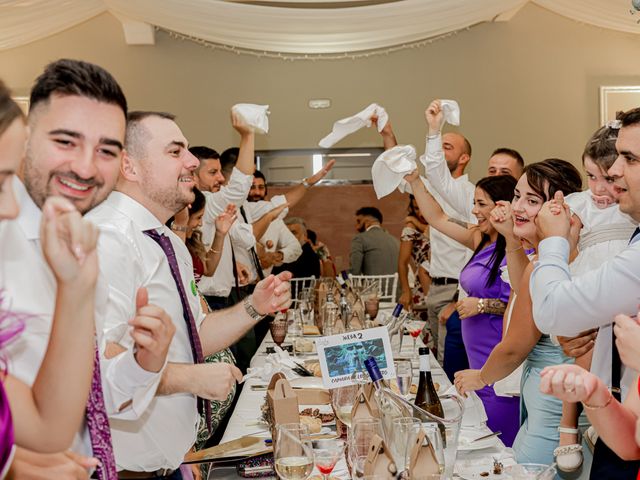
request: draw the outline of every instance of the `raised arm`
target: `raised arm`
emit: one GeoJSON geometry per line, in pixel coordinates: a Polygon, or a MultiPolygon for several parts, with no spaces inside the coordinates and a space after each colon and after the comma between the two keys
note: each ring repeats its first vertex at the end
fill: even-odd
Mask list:
{"type": "Polygon", "coordinates": [[[253,129],[244,124],[236,114],[232,111],[231,115],[232,125],[235,130],[240,134],[241,139],[240,139],[238,159],[235,167],[241,172],[247,175],[253,175],[255,168],[254,158],[255,148],[255,134],[253,129]]]}
{"type": "Polygon", "coordinates": [[[411,186],[414,195],[420,209],[422,215],[432,228],[436,229],[447,236],[473,250],[481,240],[481,232],[474,226],[456,219],[451,218],[445,214],[441,207],[429,192],[428,192],[424,183],[416,170],[411,174],[406,176],[405,179],[411,186]]]}
{"type": "Polygon", "coordinates": [[[82,219],[71,203],[61,198],[48,198],[43,209],[41,240],[43,253],[55,277],[57,285],[56,302],[50,339],[41,367],[31,388],[11,375],[6,376],[3,381],[9,400],[15,425],[16,442],[24,447],[44,453],[58,452],[68,448],[81,424],[90,388],[93,370],[95,345],[94,336],[95,325],[94,321],[95,293],[98,269],[97,255],[95,250],[98,231],[93,225],[82,219]],[[56,432],[44,436],[43,432],[56,432]]]}
{"type": "Polygon", "coordinates": [[[289,207],[295,206],[305,195],[308,189],[320,182],[332,169],[335,163],[335,159],[330,159],[320,170],[313,175],[303,180],[302,183],[291,189],[284,194],[289,207]]]}
{"type": "Polygon", "coordinates": [[[401,289],[401,295],[399,301],[407,309],[411,308],[412,304],[412,293],[409,284],[408,274],[409,272],[411,256],[413,245],[413,240],[401,238],[398,260],[398,273],[401,289]]]}
{"type": "Polygon", "coordinates": [[[216,230],[213,241],[210,248],[206,252],[204,260],[204,275],[210,277],[214,274],[220,261],[225,238],[237,217],[236,212],[236,206],[233,204],[229,204],[224,212],[217,216],[215,223],[216,230]]]}
{"type": "Polygon", "coordinates": [[[425,174],[436,192],[446,201],[461,218],[468,218],[473,207],[473,190],[455,181],[447,165],[443,148],[441,131],[444,123],[444,114],[439,100],[434,100],[425,111],[425,118],[429,127],[424,156],[420,158],[425,168],[425,174]]]}

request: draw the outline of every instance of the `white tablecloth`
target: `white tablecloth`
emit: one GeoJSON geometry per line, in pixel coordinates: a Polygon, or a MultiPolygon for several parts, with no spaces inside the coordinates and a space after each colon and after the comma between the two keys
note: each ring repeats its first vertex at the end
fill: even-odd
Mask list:
{"type": "MultiPolygon", "coordinates": [[[[251,389],[251,385],[263,385],[267,382],[259,378],[252,378],[247,381],[242,391],[221,442],[227,442],[252,433],[265,432],[264,428],[257,425],[261,417],[260,407],[264,402],[267,391],[255,391],[251,389]]],[[[476,400],[467,400],[463,421],[463,425],[482,425],[481,429],[487,434],[492,432],[484,423],[487,417],[483,407],[478,397],[474,395],[476,400]]],[[[470,463],[479,458],[488,458],[499,455],[506,449],[497,437],[492,447],[473,451],[458,451],[456,466],[470,463]]],[[[432,374],[434,381],[440,384],[440,392],[446,391],[451,385],[450,381],[432,354],[431,358],[432,374]]],[[[268,333],[251,362],[251,367],[259,367],[265,362],[267,347],[274,345],[269,333],[268,333]]],[[[236,473],[235,467],[213,468],[208,479],[234,479],[241,478],[236,473]]],[[[413,352],[413,342],[410,336],[405,335],[400,356],[409,357],[413,352]]],[[[337,464],[331,476],[348,479],[349,477],[345,461],[337,464]]],[[[418,366],[418,358],[412,359],[415,383],[419,371],[418,366]]],[[[313,475],[320,474],[315,469],[313,475]]],[[[423,345],[419,339],[418,344],[423,345]]]]}

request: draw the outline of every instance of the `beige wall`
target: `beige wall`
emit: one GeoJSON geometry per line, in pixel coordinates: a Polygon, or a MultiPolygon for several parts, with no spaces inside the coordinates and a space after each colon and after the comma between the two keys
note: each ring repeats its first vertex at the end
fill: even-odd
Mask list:
{"type": "MultiPolygon", "coordinates": [[[[640,84],[640,65],[637,61],[638,37],[582,25],[530,4],[509,22],[480,25],[424,47],[361,60],[284,62],[215,51],[158,32],[156,46],[126,46],[119,22],[108,13],[50,38],[20,48],[0,52],[0,76],[19,94],[25,94],[45,63],[63,56],[85,59],[104,65],[121,81],[133,109],[163,109],[177,113],[183,129],[192,143],[206,143],[222,150],[236,140],[228,124],[227,110],[236,101],[270,103],[272,111],[270,136],[258,139],[258,148],[297,148],[314,146],[336,120],[375,101],[387,107],[401,143],[414,143],[421,151],[424,135],[423,111],[429,100],[438,97],[458,99],[462,109],[462,130],[472,142],[474,153],[470,171],[473,180],[480,178],[487,167],[485,161],[493,148],[504,145],[519,149],[529,163],[552,155],[578,162],[581,149],[591,132],[598,126],[598,86],[602,84],[640,84]],[[331,98],[334,104],[329,110],[313,111],[306,106],[309,98],[331,98]]],[[[370,129],[353,136],[337,146],[373,146],[380,142],[370,129]]]]}

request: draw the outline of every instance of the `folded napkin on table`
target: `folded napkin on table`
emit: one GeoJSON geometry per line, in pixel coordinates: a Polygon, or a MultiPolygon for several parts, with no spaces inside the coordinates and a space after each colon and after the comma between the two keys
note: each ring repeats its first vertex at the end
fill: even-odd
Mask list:
{"type": "Polygon", "coordinates": [[[248,126],[252,128],[257,133],[264,134],[268,133],[269,127],[268,115],[269,113],[269,105],[261,105],[240,103],[242,104],[237,104],[232,107],[232,111],[248,126]]]}
{"type": "Polygon", "coordinates": [[[373,103],[366,108],[353,116],[341,119],[335,122],[331,133],[320,140],[319,145],[324,148],[329,148],[348,135],[364,127],[369,127],[372,125],[371,116],[378,116],[377,127],[380,133],[388,121],[388,115],[384,108],[375,103],[373,103]]]}
{"type": "Polygon", "coordinates": [[[378,199],[390,194],[397,188],[406,183],[402,178],[417,168],[416,161],[416,151],[414,146],[410,145],[396,146],[382,153],[375,161],[372,167],[372,177],[374,189],[378,199]]]}
{"type": "Polygon", "coordinates": [[[274,348],[275,353],[269,354],[266,358],[265,363],[262,367],[248,368],[247,373],[243,378],[243,382],[251,378],[259,378],[267,382],[269,382],[274,373],[282,372],[289,380],[300,376],[293,372],[292,369],[297,367],[296,363],[290,356],[288,352],[283,350],[277,345],[274,348]]]}

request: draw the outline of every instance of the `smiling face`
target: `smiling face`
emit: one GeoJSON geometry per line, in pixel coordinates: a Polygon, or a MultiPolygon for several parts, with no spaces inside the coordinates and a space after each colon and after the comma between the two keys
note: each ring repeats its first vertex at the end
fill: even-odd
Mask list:
{"type": "Polygon", "coordinates": [[[106,103],[80,96],[62,96],[53,94],[47,103],[39,103],[31,113],[29,121],[31,132],[27,147],[24,165],[23,180],[32,199],[41,209],[47,197],[56,195],[66,197],[83,214],[103,201],[115,186],[122,157],[125,132],[125,114],[118,105],[106,103]]]}
{"type": "Polygon", "coordinates": [[[164,221],[185,207],[194,200],[195,196],[193,189],[195,185],[193,172],[199,164],[198,159],[189,152],[187,148],[188,143],[177,124],[172,120],[156,116],[150,116],[140,120],[140,127],[147,132],[146,143],[143,147],[144,158],[131,159],[140,172],[135,175],[142,197],[141,202],[161,220],[164,221]]]}
{"type": "Polygon", "coordinates": [[[640,222],[640,124],[634,124],[620,129],[616,143],[616,149],[619,155],[615,162],[607,173],[614,178],[613,191],[621,211],[629,215],[638,222],[640,222]]]}
{"type": "Polygon", "coordinates": [[[518,237],[527,240],[530,244],[537,245],[538,239],[534,221],[545,200],[532,189],[527,180],[527,175],[523,174],[518,181],[514,192],[514,196],[512,202],[512,214],[514,225],[514,234],[518,237]]]}
{"type": "Polygon", "coordinates": [[[474,195],[474,205],[472,212],[476,217],[478,221],[478,226],[481,231],[490,235],[495,231],[489,220],[491,210],[495,207],[495,203],[484,190],[476,187],[474,195]]]}
{"type": "Polygon", "coordinates": [[[195,177],[198,188],[202,191],[216,192],[220,190],[221,185],[226,181],[221,171],[220,159],[212,159],[204,159],[200,160],[200,167],[197,172],[195,177]]]}
{"type": "Polygon", "coordinates": [[[590,157],[586,156],[584,158],[584,166],[587,178],[588,187],[592,194],[595,203],[598,208],[606,208],[616,203],[613,190],[613,183],[614,179],[600,169],[600,168],[590,157]]]}
{"type": "Polygon", "coordinates": [[[198,210],[200,211],[190,213],[187,225],[186,238],[191,238],[195,230],[201,227],[203,223],[202,220],[204,213],[204,209],[198,210]]]}
{"type": "Polygon", "coordinates": [[[251,202],[257,202],[265,199],[266,195],[266,190],[267,190],[264,178],[254,177],[252,183],[247,199],[251,202]]]}
{"type": "Polygon", "coordinates": [[[19,209],[14,193],[12,183],[12,179],[19,166],[23,156],[27,137],[27,130],[23,118],[16,118],[0,136],[0,220],[9,219],[13,219],[18,215],[19,209]]]}

